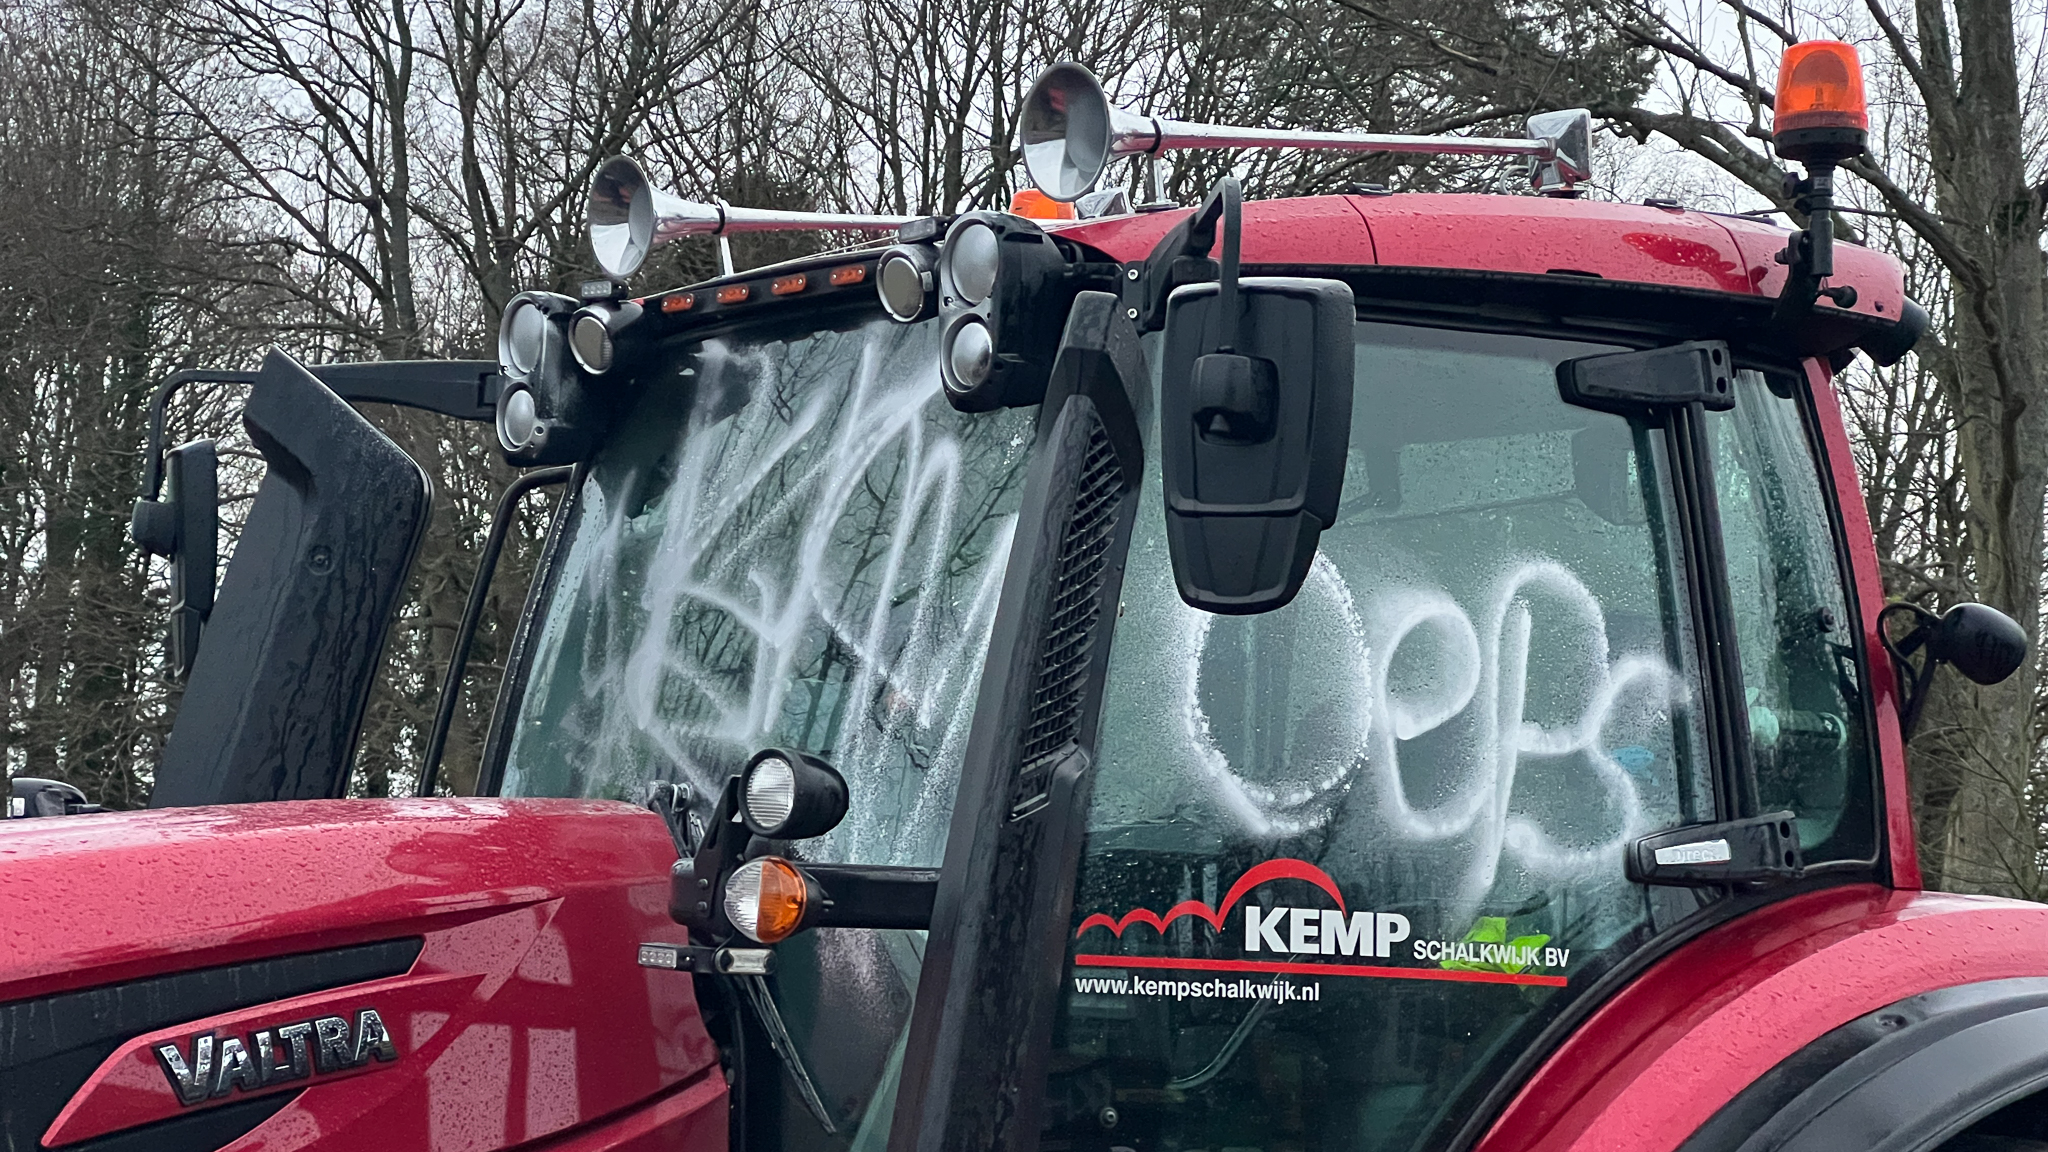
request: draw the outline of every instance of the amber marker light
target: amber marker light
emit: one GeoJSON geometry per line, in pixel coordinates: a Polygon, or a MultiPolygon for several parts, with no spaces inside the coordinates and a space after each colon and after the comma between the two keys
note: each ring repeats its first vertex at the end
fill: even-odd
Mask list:
{"type": "Polygon", "coordinates": [[[776,296],[785,296],[803,291],[809,282],[805,274],[794,274],[774,279],[771,283],[771,293],[776,296]]]}
{"type": "Polygon", "coordinates": [[[724,897],[724,915],[740,933],[759,943],[773,944],[787,938],[801,927],[812,902],[811,886],[794,865],[778,857],[768,856],[746,862],[733,872],[726,882],[724,897]]]}
{"type": "Polygon", "coordinates": [[[1009,208],[1011,214],[1037,220],[1077,220],[1077,210],[1073,204],[1055,200],[1035,188],[1027,188],[1014,195],[1009,208]]]}
{"type": "Polygon", "coordinates": [[[750,290],[747,285],[740,284],[722,287],[717,290],[715,294],[716,301],[721,304],[732,304],[743,302],[749,298],[750,290]]]}
{"type": "Polygon", "coordinates": [[[832,286],[840,287],[862,283],[865,279],[867,270],[865,265],[851,265],[833,269],[829,276],[829,282],[832,286]]]}
{"type": "Polygon", "coordinates": [[[694,293],[685,292],[667,296],[662,299],[660,307],[663,312],[677,312],[690,310],[697,300],[694,293]]]}

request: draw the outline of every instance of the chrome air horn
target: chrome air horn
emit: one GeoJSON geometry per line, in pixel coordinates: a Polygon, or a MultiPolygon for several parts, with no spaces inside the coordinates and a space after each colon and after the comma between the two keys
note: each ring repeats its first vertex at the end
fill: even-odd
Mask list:
{"type": "Polygon", "coordinates": [[[589,234],[599,264],[611,276],[622,279],[634,273],[653,249],[681,237],[730,235],[734,233],[801,230],[892,231],[913,217],[782,211],[733,207],[720,202],[707,203],[687,200],[653,188],[639,162],[621,154],[604,161],[593,178],[587,208],[589,234]]]}
{"type": "Polygon", "coordinates": [[[1591,114],[1581,109],[1541,114],[1529,120],[1532,138],[1524,139],[1319,132],[1221,126],[1151,117],[1111,106],[1096,76],[1078,63],[1059,63],[1042,73],[1025,100],[1018,129],[1026,166],[1035,187],[1055,200],[1074,201],[1094,188],[1111,159],[1183,149],[1273,147],[1438,154],[1530,157],[1535,187],[1546,194],[1575,195],[1572,185],[1590,178],[1591,114]]]}

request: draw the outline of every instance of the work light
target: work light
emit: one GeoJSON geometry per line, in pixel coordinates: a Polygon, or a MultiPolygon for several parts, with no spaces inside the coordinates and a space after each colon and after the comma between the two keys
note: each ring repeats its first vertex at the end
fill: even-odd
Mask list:
{"type": "Polygon", "coordinates": [[[1075,286],[1065,276],[1069,265],[1054,240],[1032,221],[1008,213],[974,212],[955,220],[941,248],[938,266],[938,311],[942,322],[941,375],[950,403],[964,412],[1034,404],[1041,400],[1075,286]]]}

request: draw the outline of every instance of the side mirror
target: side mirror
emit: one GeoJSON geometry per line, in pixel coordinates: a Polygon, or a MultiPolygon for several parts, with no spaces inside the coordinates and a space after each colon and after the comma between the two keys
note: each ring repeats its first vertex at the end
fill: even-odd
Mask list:
{"type": "Polygon", "coordinates": [[[154,493],[136,501],[131,520],[131,536],[147,553],[165,557],[170,563],[172,605],[168,631],[171,677],[182,680],[193,666],[201,631],[213,608],[217,579],[219,534],[217,456],[213,440],[198,440],[165,452],[165,500],[153,499],[154,493]]]}
{"type": "Polygon", "coordinates": [[[6,815],[10,818],[29,818],[94,813],[104,810],[100,805],[87,802],[83,791],[68,783],[35,777],[15,777],[10,782],[9,808],[6,815]]]}
{"type": "Polygon", "coordinates": [[[1243,615],[1270,611],[1291,602],[1306,576],[1322,530],[1335,521],[1351,428],[1355,311],[1352,290],[1342,281],[1286,277],[1238,279],[1240,225],[1237,182],[1227,177],[1196,215],[1223,211],[1223,258],[1218,282],[1180,286],[1167,299],[1161,401],[1161,446],[1169,549],[1180,593],[1188,605],[1219,614],[1243,615]]]}
{"type": "Polygon", "coordinates": [[[2027,658],[2030,644],[2019,624],[1997,609],[1978,603],[1957,604],[1939,616],[1910,603],[1893,603],[1880,614],[1880,636],[1897,665],[1901,685],[1903,734],[1909,739],[1918,720],[1935,668],[1946,663],[1975,683],[1991,686],[2010,677],[2027,658]],[[1895,641],[1890,634],[1890,621],[1905,616],[1915,617],[1914,626],[1895,641]],[[1917,669],[1909,659],[1917,652],[1925,652],[1917,669]]]}
{"type": "Polygon", "coordinates": [[[2029,647],[2027,638],[2018,624],[1999,610],[1980,603],[1963,603],[1950,608],[1933,627],[1926,643],[1928,659],[1950,665],[1967,678],[1981,685],[1998,684],[2012,675],[2026,658],[2029,647]]]}

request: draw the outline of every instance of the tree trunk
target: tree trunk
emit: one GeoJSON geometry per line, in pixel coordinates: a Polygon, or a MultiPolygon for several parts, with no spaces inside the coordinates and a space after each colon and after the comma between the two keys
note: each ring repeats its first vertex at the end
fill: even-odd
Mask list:
{"type": "MultiPolygon", "coordinates": [[[[2048,488],[2048,405],[2041,373],[2048,364],[2048,311],[2044,311],[2041,199],[2027,183],[2017,55],[2010,0],[1956,0],[1953,46],[1940,0],[1917,0],[1916,13],[1925,71],[1954,94],[1952,101],[1929,100],[1929,142],[1939,213],[1949,221],[1962,258],[1951,262],[1956,308],[1947,373],[1969,499],[1966,520],[1976,596],[2011,615],[2030,636],[2038,636],[2042,587],[2043,501],[2048,488]]],[[[1916,772],[1954,791],[1932,848],[1930,882],[1944,889],[2033,896],[2041,893],[2039,805],[2028,792],[2035,750],[2032,711],[2041,671],[2032,659],[2007,682],[1986,688],[1961,683],[1952,674],[1913,749],[1916,772]]]]}

